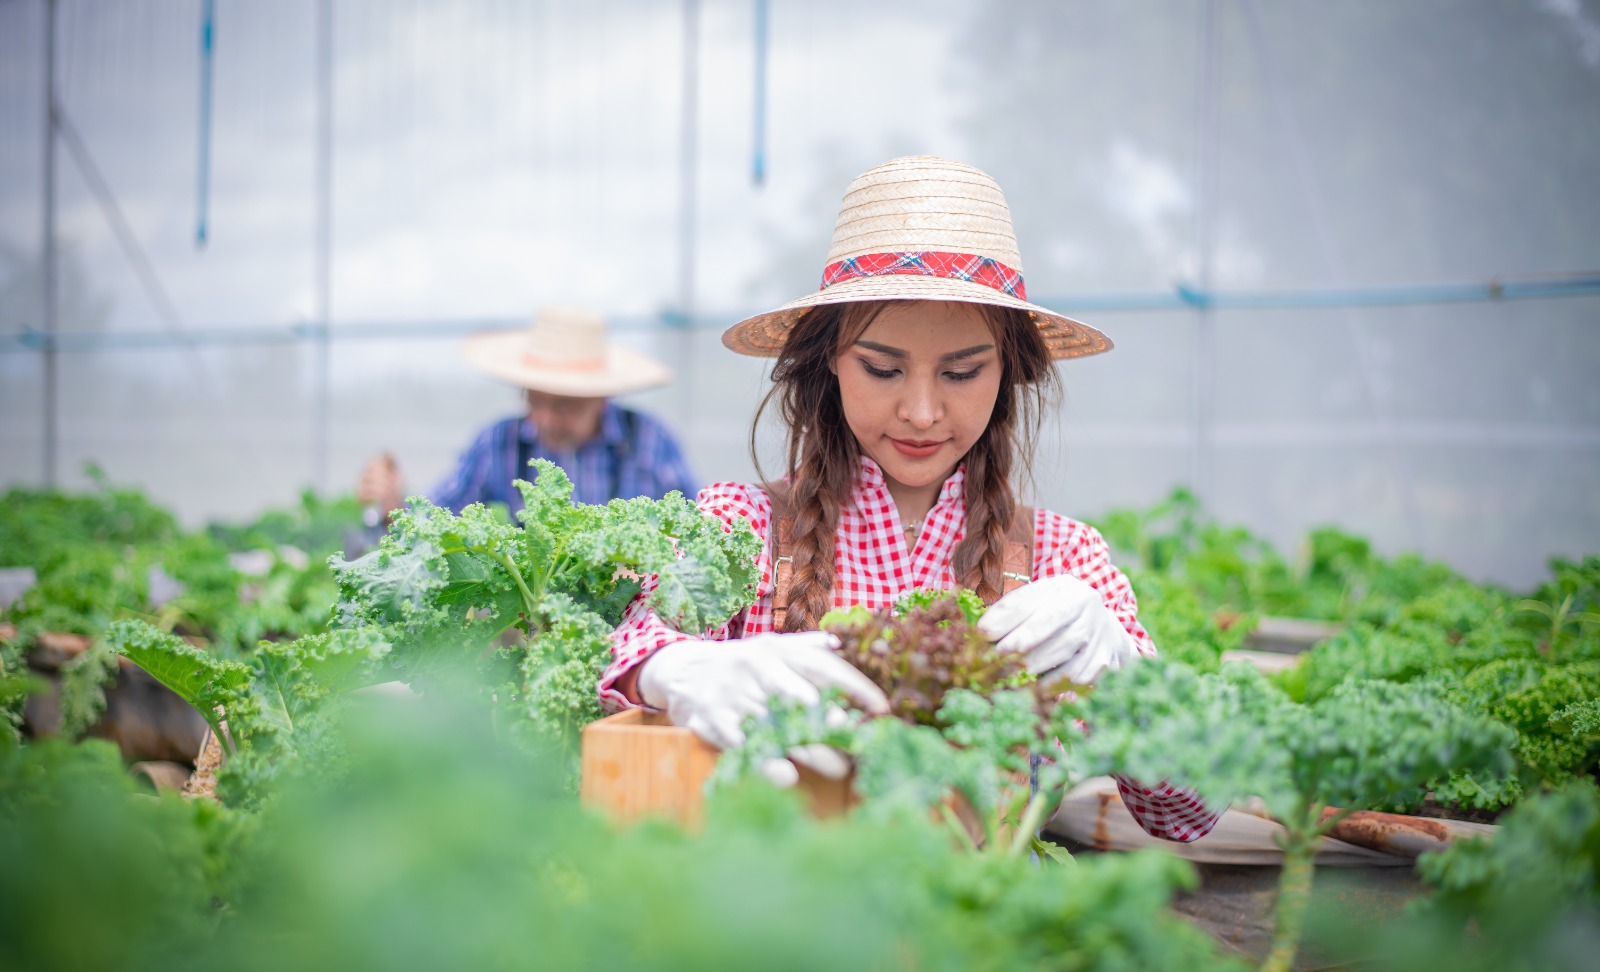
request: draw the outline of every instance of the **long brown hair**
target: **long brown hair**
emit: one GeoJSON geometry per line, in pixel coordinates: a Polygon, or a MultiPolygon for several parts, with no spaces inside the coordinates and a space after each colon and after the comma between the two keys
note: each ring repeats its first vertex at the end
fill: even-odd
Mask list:
{"type": "MultiPolygon", "coordinates": [[[[751,456],[760,471],[756,434],[763,413],[775,399],[787,432],[786,471],[791,481],[792,571],[784,629],[791,631],[809,630],[830,609],[835,575],[835,538],[842,504],[848,502],[860,452],[844,414],[834,360],[860,336],[886,304],[880,301],[823,305],[809,311],[794,324],[772,372],[773,385],[757,410],[750,437],[751,456]]],[[[952,570],[959,582],[991,602],[1001,591],[1005,547],[1016,506],[1012,478],[1015,471],[1031,479],[1032,450],[1044,412],[1060,387],[1048,350],[1031,316],[1023,311],[980,303],[998,350],[1003,372],[987,429],[965,456],[966,533],[952,556],[952,570]]]]}

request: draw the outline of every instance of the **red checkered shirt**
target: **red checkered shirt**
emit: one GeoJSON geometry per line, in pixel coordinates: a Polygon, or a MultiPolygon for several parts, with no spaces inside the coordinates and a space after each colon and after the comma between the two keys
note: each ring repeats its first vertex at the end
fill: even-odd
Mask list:
{"type": "MultiPolygon", "coordinates": [[[[966,514],[962,490],[964,466],[946,480],[913,545],[908,548],[899,516],[879,466],[863,456],[854,481],[850,504],[841,510],[835,545],[834,607],[862,605],[872,609],[890,606],[908,592],[923,589],[952,589],[959,586],[950,566],[953,552],[965,533],[966,514]]],[[[772,523],[769,497],[759,486],[724,482],[705,487],[696,497],[699,508],[723,521],[727,530],[743,528],[744,522],[766,541],[759,555],[760,578],[757,602],[721,626],[695,636],[669,627],[650,610],[644,599],[655,587],[649,578],[612,635],[613,659],[598,685],[602,705],[614,712],[632,704],[614,687],[617,680],[664,645],[687,639],[723,640],[772,632],[773,573],[770,552],[772,523]]],[[[1044,509],[1035,510],[1032,576],[1034,580],[1068,573],[1098,589],[1108,609],[1121,621],[1143,655],[1154,657],[1156,649],[1136,616],[1136,599],[1126,576],[1111,563],[1108,546],[1095,528],[1044,509]]],[[[1219,818],[1193,792],[1161,783],[1151,788],[1118,776],[1123,803],[1151,835],[1178,841],[1191,841],[1209,832],[1219,818]]]]}

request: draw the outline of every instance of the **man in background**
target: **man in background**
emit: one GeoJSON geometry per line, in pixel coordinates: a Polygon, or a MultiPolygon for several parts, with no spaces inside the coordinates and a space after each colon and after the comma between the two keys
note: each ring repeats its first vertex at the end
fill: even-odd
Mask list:
{"type": "MultiPolygon", "coordinates": [[[[492,377],[523,389],[526,414],[504,418],[483,429],[462,455],[454,472],[426,494],[433,503],[457,511],[473,502],[504,502],[513,514],[523,506],[513,480],[535,478],[527,462],[542,457],[563,468],[573,482],[575,501],[599,505],[613,498],[660,497],[674,489],[692,497],[698,487],[675,438],[658,419],[610,401],[612,396],[666,385],[673,377],[669,368],[647,356],[608,341],[603,317],[570,308],[547,307],[522,331],[486,333],[468,338],[462,352],[470,365],[492,377]]],[[[402,474],[393,456],[386,453],[367,462],[357,491],[358,499],[385,514],[401,506],[406,493],[402,474]]]]}

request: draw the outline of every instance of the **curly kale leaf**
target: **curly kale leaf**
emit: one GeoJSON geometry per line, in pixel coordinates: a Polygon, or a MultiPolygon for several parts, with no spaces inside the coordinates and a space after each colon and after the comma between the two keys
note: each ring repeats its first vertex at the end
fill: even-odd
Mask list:
{"type": "Polygon", "coordinates": [[[62,666],[58,700],[61,716],[60,732],[65,738],[74,739],[80,737],[101,720],[106,708],[106,688],[116,683],[118,657],[105,640],[95,640],[89,648],[62,666]]]}
{"type": "Polygon", "coordinates": [[[995,788],[992,765],[983,751],[955,749],[939,730],[928,726],[910,724],[894,718],[879,718],[867,723],[857,732],[852,753],[856,762],[855,790],[864,801],[861,812],[869,818],[882,819],[908,814],[924,816],[943,802],[952,789],[979,798],[989,797],[995,788]]]}
{"type": "Polygon", "coordinates": [[[110,626],[106,636],[115,653],[129,658],[196,709],[227,748],[232,751],[240,740],[248,737],[257,729],[259,708],[251,691],[252,669],[244,664],[223,660],[188,644],[180,638],[159,631],[142,621],[118,621],[110,626]],[[230,733],[223,733],[221,723],[228,721],[230,733]]]}
{"type": "Polygon", "coordinates": [[[1302,735],[1290,741],[1295,755],[1296,780],[1301,794],[1326,806],[1361,807],[1403,799],[1427,781],[1456,770],[1503,774],[1509,770],[1514,735],[1502,724],[1454,703],[1443,686],[1431,680],[1406,685],[1377,681],[1341,685],[1331,696],[1308,708],[1312,718],[1303,724],[1302,735]]]}
{"type": "Polygon", "coordinates": [[[575,594],[592,596],[608,594],[620,567],[640,576],[656,575],[657,581],[649,600],[658,617],[679,630],[698,633],[717,626],[753,602],[756,579],[754,563],[761,540],[749,529],[725,530],[720,520],[705,514],[675,491],[660,500],[643,499],[615,500],[600,508],[594,524],[571,540],[559,570],[563,589],[575,594]]]}
{"type": "Polygon", "coordinates": [[[1513,736],[1504,726],[1450,702],[1443,688],[1429,681],[1405,685],[1378,681],[1344,683],[1312,706],[1297,705],[1247,666],[1228,665],[1215,675],[1199,675],[1181,666],[1146,661],[1106,675],[1090,696],[1073,707],[1091,728],[1083,746],[1096,772],[1122,772],[1139,779],[1166,780],[1195,788],[1215,806],[1249,795],[1259,795],[1279,820],[1317,825],[1307,808],[1332,806],[1354,808],[1396,802],[1429,780],[1453,771],[1504,770],[1513,736]]]}
{"type": "Polygon", "coordinates": [[[542,635],[529,643],[520,664],[521,698],[532,727],[571,756],[577,754],[581,728],[603,715],[595,687],[611,658],[610,629],[602,619],[563,595],[553,594],[544,598],[539,626],[542,635]]]}
{"type": "Polygon", "coordinates": [[[954,590],[924,589],[907,593],[894,604],[894,613],[898,616],[904,617],[918,610],[924,610],[943,600],[954,600],[967,624],[974,626],[987,610],[987,604],[974,592],[967,589],[954,590]]]}
{"type": "Polygon", "coordinates": [[[1029,770],[1029,754],[1040,750],[1044,741],[1036,697],[1032,692],[1021,690],[1001,690],[987,698],[970,690],[954,689],[946,694],[938,715],[946,738],[958,746],[984,753],[993,764],[1004,771],[1024,773],[1029,770]]]}
{"type": "Polygon", "coordinates": [[[560,593],[614,626],[645,575],[660,575],[651,602],[663,619],[686,630],[703,630],[720,623],[751,602],[758,540],[750,531],[727,531],[676,493],[662,500],[614,500],[604,506],[574,505],[571,483],[561,469],[537,459],[534,482],[517,481],[525,501],[520,528],[504,522],[483,506],[468,506],[458,517],[417,498],[395,520],[380,548],[358,561],[333,563],[346,599],[340,616],[343,623],[401,624],[417,632],[471,618],[495,620],[491,635],[523,618],[535,623],[546,593],[560,593]]]}
{"type": "Polygon", "coordinates": [[[254,686],[262,722],[281,736],[294,736],[299,724],[329,699],[381,680],[380,664],[392,647],[375,629],[334,630],[284,643],[263,643],[253,660],[256,673],[254,686]]]}
{"type": "Polygon", "coordinates": [[[1551,657],[1567,661],[1584,660],[1600,660],[1600,555],[1587,557],[1580,564],[1557,557],[1550,562],[1553,575],[1531,598],[1517,602],[1518,610],[1536,618],[1537,633],[1551,657]]]}
{"type": "Polygon", "coordinates": [[[705,515],[675,491],[658,501],[647,498],[616,499],[602,506],[573,505],[571,485],[563,470],[543,460],[535,460],[535,481],[517,483],[526,505],[519,515],[527,531],[527,547],[534,559],[549,563],[548,576],[531,577],[529,586],[537,596],[546,586],[567,595],[615,625],[627,603],[638,590],[638,577],[659,576],[650,603],[661,618],[683,630],[701,631],[719,624],[750,603],[754,583],[753,562],[760,543],[750,531],[724,531],[719,521],[705,515]]]}
{"type": "Polygon", "coordinates": [[[249,737],[219,773],[218,794],[231,806],[255,807],[265,803],[286,778],[310,773],[337,774],[343,771],[343,745],[338,729],[342,711],[352,691],[383,679],[382,662],[392,646],[374,629],[332,631],[278,644],[264,643],[252,659],[254,674],[252,685],[257,715],[249,737]]]}
{"type": "Polygon", "coordinates": [[[1539,778],[1555,786],[1596,767],[1597,741],[1591,735],[1575,733],[1563,726],[1557,715],[1572,707],[1600,698],[1600,661],[1553,665],[1540,659],[1513,658],[1492,662],[1467,674],[1456,686],[1458,697],[1518,732],[1515,754],[1518,760],[1539,778]]]}
{"type": "Polygon", "coordinates": [[[812,745],[829,745],[848,752],[855,750],[862,721],[861,713],[845,708],[845,696],[838,689],[823,690],[819,704],[811,705],[776,696],[769,699],[766,713],[747,718],[742,726],[746,741],[740,746],[725,750],[719,758],[708,786],[712,789],[720,789],[757,776],[769,760],[784,758],[792,749],[812,745]]]}
{"type": "Polygon", "coordinates": [[[1320,644],[1301,659],[1297,680],[1304,687],[1300,695],[1304,701],[1313,702],[1325,697],[1346,680],[1381,679],[1398,682],[1410,682],[1447,666],[1454,648],[1443,631],[1433,626],[1418,624],[1403,624],[1383,629],[1359,622],[1320,644]]]}
{"type": "Polygon", "coordinates": [[[1451,703],[1437,683],[1346,682],[1311,706],[1296,704],[1247,666],[1227,665],[1217,674],[1198,675],[1185,668],[1151,660],[1109,673],[1077,708],[1090,728],[1083,746],[1092,768],[1193,787],[1214,807],[1248,795],[1259,795],[1285,829],[1279,840],[1285,852],[1271,951],[1265,968],[1287,969],[1296,951],[1310,894],[1317,839],[1349,810],[1396,803],[1428,781],[1450,771],[1492,770],[1507,763],[1512,734],[1503,726],[1451,703]]]}
{"type": "Polygon", "coordinates": [[[524,568],[536,577],[548,568],[518,562],[531,560],[524,551],[524,533],[478,503],[468,507],[458,516],[415,497],[409,508],[396,514],[388,534],[377,549],[352,562],[335,557],[329,561],[340,586],[339,625],[394,625],[416,634],[441,625],[466,622],[468,615],[482,613],[508,626],[526,605],[521,592],[524,568]]]}
{"type": "Polygon", "coordinates": [[[398,514],[378,549],[355,561],[330,561],[342,594],[336,624],[342,628],[375,627],[382,629],[394,649],[385,662],[390,677],[409,682],[454,672],[478,657],[497,635],[536,612],[538,601],[529,583],[542,587],[549,560],[539,561],[528,552],[525,533],[480,504],[466,507],[459,516],[413,497],[410,508],[398,514]]]}
{"type": "Polygon", "coordinates": [[[1600,735],[1600,697],[1580,702],[1576,702],[1559,710],[1550,717],[1549,724],[1558,731],[1564,731],[1574,738],[1584,738],[1600,735]]]}
{"type": "Polygon", "coordinates": [[[404,550],[386,539],[379,547],[354,561],[347,561],[337,555],[330,558],[329,565],[339,580],[341,599],[337,606],[339,623],[348,626],[363,624],[413,624],[420,618],[432,619],[431,611],[433,596],[445,586],[446,571],[438,549],[426,544],[407,544],[404,550]]]}
{"type": "Polygon", "coordinates": [[[1088,735],[1078,743],[1091,773],[1120,772],[1145,781],[1169,780],[1196,789],[1212,806],[1220,806],[1246,795],[1258,795],[1278,806],[1295,801],[1289,752],[1285,749],[1286,724],[1303,716],[1291,702],[1250,667],[1228,664],[1217,674],[1200,674],[1181,664],[1148,659],[1106,674],[1090,694],[1063,707],[1089,725],[1088,735]]]}

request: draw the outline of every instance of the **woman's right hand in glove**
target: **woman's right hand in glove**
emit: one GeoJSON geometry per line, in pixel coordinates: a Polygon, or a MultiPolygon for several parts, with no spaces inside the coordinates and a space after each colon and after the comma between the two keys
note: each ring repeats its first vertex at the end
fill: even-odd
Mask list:
{"type": "MultiPolygon", "coordinates": [[[[666,711],[673,724],[690,729],[709,744],[725,750],[744,743],[743,722],[747,717],[766,714],[768,698],[777,696],[811,706],[819,703],[822,689],[837,688],[869,714],[886,714],[890,708],[886,697],[867,677],[833,653],[839,642],[833,635],[822,632],[765,634],[725,641],[685,640],[661,647],[644,662],[637,677],[638,698],[650,707],[666,711]]],[[[790,753],[790,757],[827,777],[841,778],[849,772],[848,759],[837,750],[821,745],[803,747],[790,753]]],[[[782,786],[794,783],[795,770],[786,760],[765,769],[768,778],[782,786]]]]}

